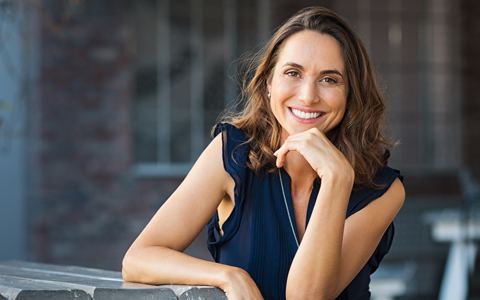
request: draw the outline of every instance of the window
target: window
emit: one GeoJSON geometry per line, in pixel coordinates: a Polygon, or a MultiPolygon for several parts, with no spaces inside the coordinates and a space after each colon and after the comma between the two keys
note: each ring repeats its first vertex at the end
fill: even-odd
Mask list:
{"type": "Polygon", "coordinates": [[[224,80],[225,69],[222,32],[223,18],[215,15],[205,16],[202,1],[176,1],[160,0],[158,1],[136,1],[136,67],[136,87],[134,109],[134,149],[138,175],[185,175],[209,140],[209,133],[217,117],[224,107],[224,99],[232,99],[236,96],[231,93],[226,97],[225,92],[234,84],[224,80]],[[208,34],[204,34],[204,17],[208,17],[210,25],[208,34]]]}
{"type": "Polygon", "coordinates": [[[235,70],[234,63],[239,54],[252,49],[269,35],[268,24],[264,17],[258,20],[252,12],[257,7],[259,11],[264,10],[269,1],[244,1],[239,7],[236,0],[143,0],[135,2],[134,16],[135,38],[135,91],[133,107],[135,171],[138,176],[184,176],[211,139],[210,132],[218,117],[227,105],[235,100],[238,93],[235,79],[231,77],[235,70]]]}
{"type": "Polygon", "coordinates": [[[238,92],[234,77],[235,61],[242,53],[255,49],[268,38],[273,28],[300,8],[312,5],[326,5],[345,17],[363,38],[379,75],[380,86],[384,89],[388,110],[387,118],[395,139],[402,143],[394,151],[390,163],[404,170],[423,171],[454,170],[461,165],[460,114],[460,79],[458,67],[458,21],[455,1],[439,0],[390,0],[322,1],[220,0],[141,0],[134,3],[136,87],[133,106],[134,118],[134,133],[135,173],[140,176],[184,176],[210,140],[210,132],[219,115],[228,104],[234,102],[238,92]]]}

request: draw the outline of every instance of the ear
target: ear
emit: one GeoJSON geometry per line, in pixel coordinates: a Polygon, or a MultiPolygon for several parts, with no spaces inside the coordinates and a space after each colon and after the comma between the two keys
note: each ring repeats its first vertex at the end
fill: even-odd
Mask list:
{"type": "Polygon", "coordinates": [[[267,89],[267,93],[270,93],[271,95],[271,80],[272,82],[271,77],[270,75],[268,78],[267,76],[266,85],[267,89]]]}

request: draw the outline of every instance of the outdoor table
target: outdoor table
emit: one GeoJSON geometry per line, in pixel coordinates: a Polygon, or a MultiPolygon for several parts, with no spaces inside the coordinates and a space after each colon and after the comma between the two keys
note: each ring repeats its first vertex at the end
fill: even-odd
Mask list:
{"type": "Polygon", "coordinates": [[[460,209],[449,209],[441,211],[426,213],[426,221],[432,226],[432,237],[435,241],[451,243],[443,276],[439,296],[439,300],[463,300],[467,299],[468,287],[468,276],[473,268],[478,248],[475,241],[480,240],[480,213],[472,211],[463,211],[460,209]]]}

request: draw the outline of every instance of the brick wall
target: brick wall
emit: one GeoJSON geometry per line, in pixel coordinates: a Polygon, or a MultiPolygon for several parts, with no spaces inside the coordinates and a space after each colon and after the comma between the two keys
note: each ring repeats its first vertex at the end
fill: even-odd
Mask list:
{"type": "Polygon", "coordinates": [[[29,165],[31,169],[29,181],[30,196],[28,201],[29,229],[28,243],[31,259],[38,261],[101,267],[118,270],[124,252],[164,200],[169,196],[180,181],[175,179],[162,181],[136,181],[131,175],[131,128],[130,105],[132,89],[132,55],[130,45],[131,34],[127,16],[130,1],[76,1],[46,0],[38,7],[40,67],[36,91],[30,102],[32,128],[29,143],[36,150],[30,152],[29,165]]]}

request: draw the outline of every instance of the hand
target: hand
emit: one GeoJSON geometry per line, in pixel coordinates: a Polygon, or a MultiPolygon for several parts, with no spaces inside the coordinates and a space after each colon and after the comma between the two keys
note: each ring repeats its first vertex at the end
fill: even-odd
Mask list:
{"type": "Polygon", "coordinates": [[[304,132],[289,136],[284,143],[274,154],[277,158],[277,167],[282,167],[285,162],[287,153],[291,151],[296,151],[302,155],[321,179],[325,176],[346,176],[353,180],[354,178],[354,171],[350,163],[345,157],[328,139],[325,135],[316,128],[312,128],[304,132]]]}
{"type": "Polygon", "coordinates": [[[228,299],[229,300],[263,300],[263,297],[255,283],[248,273],[242,269],[233,267],[229,267],[228,271],[223,276],[224,283],[220,287],[225,293],[228,299]]]}

